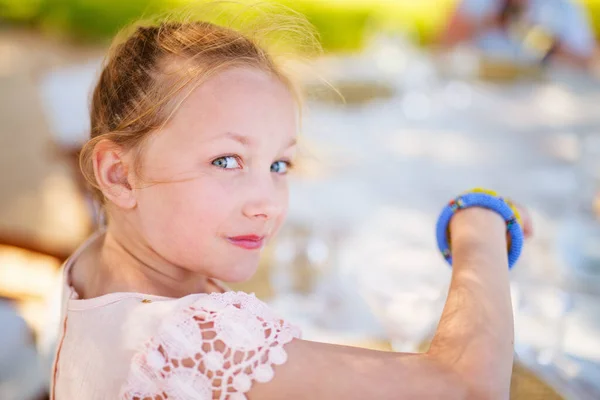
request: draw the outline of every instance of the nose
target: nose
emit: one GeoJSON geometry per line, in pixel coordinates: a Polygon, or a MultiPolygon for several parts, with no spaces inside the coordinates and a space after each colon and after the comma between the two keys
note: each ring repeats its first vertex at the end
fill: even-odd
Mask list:
{"type": "Polygon", "coordinates": [[[283,187],[283,185],[279,184],[270,177],[267,179],[254,180],[248,189],[249,195],[244,203],[242,211],[245,216],[249,218],[261,218],[267,220],[278,218],[284,212],[287,201],[287,187],[283,187]]]}

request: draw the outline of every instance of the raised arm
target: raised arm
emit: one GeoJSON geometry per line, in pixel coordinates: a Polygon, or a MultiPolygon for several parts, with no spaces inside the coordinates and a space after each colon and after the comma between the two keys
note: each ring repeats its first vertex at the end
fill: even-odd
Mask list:
{"type": "Polygon", "coordinates": [[[275,377],[270,383],[254,385],[248,394],[250,399],[382,399],[445,398],[508,399],[513,357],[513,324],[508,275],[508,263],[506,251],[506,226],[501,217],[488,210],[473,208],[456,213],[451,222],[451,238],[453,245],[454,264],[452,281],[443,315],[429,351],[423,354],[407,354],[379,352],[354,348],[295,340],[287,345],[288,361],[275,369],[275,377]]]}

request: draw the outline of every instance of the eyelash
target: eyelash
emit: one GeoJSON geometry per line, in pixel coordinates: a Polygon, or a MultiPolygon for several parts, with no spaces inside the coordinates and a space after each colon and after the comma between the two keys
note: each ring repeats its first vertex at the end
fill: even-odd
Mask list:
{"type": "MultiPolygon", "coordinates": [[[[210,163],[218,168],[226,170],[231,169],[240,169],[242,164],[241,158],[239,156],[233,155],[227,155],[216,158],[210,163]],[[229,158],[234,158],[240,167],[236,168],[225,168],[217,166],[215,163],[220,160],[226,159],[229,158]]],[[[283,160],[279,160],[275,161],[272,165],[276,164],[274,163],[282,162],[286,164],[286,172],[282,173],[277,173],[280,175],[286,175],[290,170],[294,169],[295,164],[291,161],[286,159],[281,159],[283,160]]]]}

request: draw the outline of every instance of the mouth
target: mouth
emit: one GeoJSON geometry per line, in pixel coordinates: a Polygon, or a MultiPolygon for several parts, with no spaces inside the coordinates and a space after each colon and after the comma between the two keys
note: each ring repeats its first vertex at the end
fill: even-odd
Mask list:
{"type": "Polygon", "coordinates": [[[264,244],[265,240],[265,236],[251,235],[245,235],[243,236],[227,237],[227,240],[232,244],[241,248],[248,250],[257,250],[262,248],[264,244]]]}

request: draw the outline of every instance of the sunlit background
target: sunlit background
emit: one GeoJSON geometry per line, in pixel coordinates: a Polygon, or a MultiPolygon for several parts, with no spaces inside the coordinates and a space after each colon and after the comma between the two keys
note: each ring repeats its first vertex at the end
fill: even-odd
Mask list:
{"type": "MultiPolygon", "coordinates": [[[[451,19],[462,10],[454,0],[283,0],[279,1],[306,16],[319,32],[324,53],[310,61],[310,72],[303,76],[308,95],[302,133],[302,162],[293,177],[290,216],[278,240],[265,251],[262,268],[250,282],[234,288],[255,293],[304,330],[307,339],[397,351],[424,351],[440,316],[451,273],[436,249],[434,228],[438,212],[448,199],[470,187],[490,187],[530,207],[536,232],[511,275],[516,328],[516,356],[511,398],[600,399],[600,62],[594,40],[584,61],[554,58],[544,62],[545,44],[560,41],[540,24],[511,29],[511,41],[520,45],[520,53],[508,53],[476,38],[449,44],[451,19]]],[[[77,153],[88,132],[88,94],[112,35],[132,20],[187,3],[182,0],[0,0],[0,327],[0,399],[43,399],[48,385],[59,311],[60,265],[95,228],[98,214],[77,168],[77,153]]],[[[552,27],[567,24],[576,37],[600,36],[600,1],[551,0],[546,3],[572,3],[582,18],[570,20],[551,7],[541,12],[552,27]]]]}

